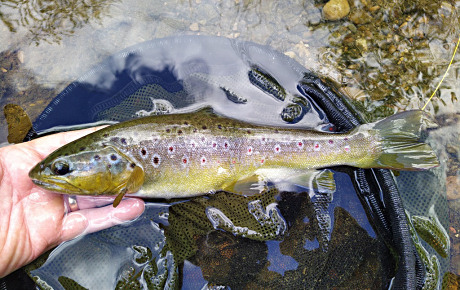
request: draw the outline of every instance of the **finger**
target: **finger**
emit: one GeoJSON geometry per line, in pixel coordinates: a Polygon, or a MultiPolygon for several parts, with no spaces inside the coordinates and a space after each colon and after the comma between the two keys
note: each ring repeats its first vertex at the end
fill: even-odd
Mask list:
{"type": "Polygon", "coordinates": [[[76,198],[79,210],[91,208],[100,207],[113,204],[113,202],[116,197],[117,196],[76,196],[76,198]]]}
{"type": "Polygon", "coordinates": [[[25,143],[41,155],[42,158],[46,157],[50,153],[60,147],[66,144],[82,137],[89,134],[106,127],[105,125],[96,127],[79,130],[64,132],[50,135],[39,138],[25,143]]]}
{"type": "Polygon", "coordinates": [[[143,213],[145,206],[144,202],[140,199],[134,198],[129,198],[124,200],[115,208],[111,205],[99,208],[85,209],[70,213],[65,217],[61,233],[61,241],[70,240],[82,234],[90,233],[98,231],[123,223],[123,222],[135,219],[143,213]]]}

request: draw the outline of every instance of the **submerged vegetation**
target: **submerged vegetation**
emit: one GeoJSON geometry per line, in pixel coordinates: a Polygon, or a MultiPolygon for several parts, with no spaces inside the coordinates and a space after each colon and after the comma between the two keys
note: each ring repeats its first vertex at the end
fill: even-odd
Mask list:
{"type": "Polygon", "coordinates": [[[41,41],[54,42],[59,41],[65,36],[69,36],[92,20],[100,20],[102,15],[104,14],[112,1],[88,0],[84,1],[74,0],[67,1],[63,0],[56,1],[52,0],[39,0],[35,1],[23,0],[0,0],[0,19],[10,32],[16,32],[20,29],[27,29],[29,33],[28,38],[38,45],[41,41]]]}

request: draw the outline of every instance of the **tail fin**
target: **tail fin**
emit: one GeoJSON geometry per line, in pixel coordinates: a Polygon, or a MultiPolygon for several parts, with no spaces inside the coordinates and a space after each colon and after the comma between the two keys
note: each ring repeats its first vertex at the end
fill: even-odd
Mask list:
{"type": "Polygon", "coordinates": [[[380,156],[370,167],[388,168],[406,170],[423,170],[438,166],[439,162],[435,154],[430,146],[420,141],[422,131],[427,128],[431,128],[434,123],[429,120],[423,111],[407,111],[392,116],[377,122],[373,124],[373,129],[377,130],[381,139],[383,152],[380,156]]]}

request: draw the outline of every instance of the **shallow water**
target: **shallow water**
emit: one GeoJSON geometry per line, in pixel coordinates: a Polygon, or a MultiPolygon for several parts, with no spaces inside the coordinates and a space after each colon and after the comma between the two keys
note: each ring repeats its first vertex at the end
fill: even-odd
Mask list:
{"type": "MultiPolygon", "coordinates": [[[[178,1],[79,1],[31,1],[27,2],[2,0],[0,7],[0,104],[15,103],[22,105],[33,121],[54,96],[69,84],[105,58],[125,48],[147,40],[168,36],[205,34],[223,36],[265,44],[293,58],[307,68],[330,81],[353,99],[356,106],[371,120],[404,110],[422,108],[445,72],[460,32],[460,1],[400,1],[360,0],[350,1],[351,11],[346,19],[338,21],[325,21],[321,15],[322,1],[262,1],[240,0],[215,2],[202,0],[178,1]]],[[[459,124],[460,106],[457,99],[460,95],[460,56],[457,55],[450,70],[439,91],[426,110],[435,115],[441,127],[432,133],[431,139],[443,165],[433,172],[442,182],[439,195],[447,194],[450,215],[440,214],[450,219],[448,231],[451,241],[451,271],[460,275],[460,180],[459,157],[460,147],[459,124]]],[[[3,124],[0,129],[0,144],[6,141],[6,122],[2,119],[3,124]]],[[[428,205],[420,211],[426,215],[428,205]]]]}

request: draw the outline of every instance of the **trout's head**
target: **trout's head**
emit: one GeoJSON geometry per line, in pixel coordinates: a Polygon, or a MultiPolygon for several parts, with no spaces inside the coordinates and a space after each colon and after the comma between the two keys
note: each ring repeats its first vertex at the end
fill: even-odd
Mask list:
{"type": "Polygon", "coordinates": [[[115,195],[135,192],[139,190],[143,183],[144,179],[144,171],[136,162],[113,146],[109,145],[92,146],[96,148],[90,148],[79,146],[78,141],[64,146],[54,152],[38,164],[29,172],[29,176],[35,184],[46,189],[62,193],[80,195],[115,195]]]}

